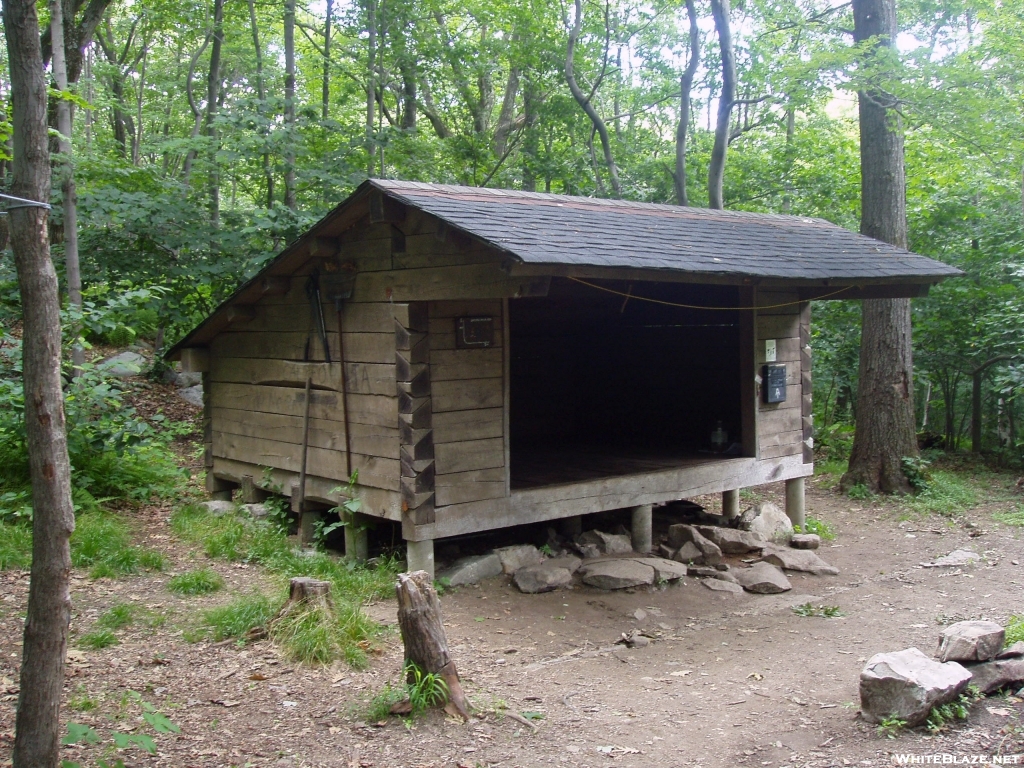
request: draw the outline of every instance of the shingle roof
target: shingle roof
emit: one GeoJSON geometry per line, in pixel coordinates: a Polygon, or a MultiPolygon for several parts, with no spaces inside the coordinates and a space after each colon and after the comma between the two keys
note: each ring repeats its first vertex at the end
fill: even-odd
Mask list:
{"type": "Polygon", "coordinates": [[[504,190],[373,179],[370,184],[403,203],[426,212],[530,265],[561,265],[682,271],[696,274],[810,280],[844,280],[933,282],[962,273],[948,265],[845,229],[821,219],[792,216],[706,209],[504,190]]]}

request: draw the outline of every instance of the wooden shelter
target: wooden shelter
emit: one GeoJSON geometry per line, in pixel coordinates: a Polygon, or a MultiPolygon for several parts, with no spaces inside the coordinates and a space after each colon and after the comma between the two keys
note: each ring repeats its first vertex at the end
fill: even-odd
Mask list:
{"type": "MultiPolygon", "coordinates": [[[[291,495],[308,538],[317,505],[335,505],[354,470],[363,514],[400,522],[412,567],[432,570],[435,538],[617,509],[633,509],[635,545],[649,547],[651,505],[721,491],[726,514],[737,514],[739,488],[786,480],[788,513],[802,520],[803,478],[812,474],[810,311],[811,300],[923,296],[931,284],[960,273],[954,268],[816,219],[371,179],[272,261],[166,354],[204,377],[207,489],[223,496],[240,486],[247,501],[271,489],[291,495]]],[[[345,544],[360,553],[359,526],[351,526],[345,544]]]]}

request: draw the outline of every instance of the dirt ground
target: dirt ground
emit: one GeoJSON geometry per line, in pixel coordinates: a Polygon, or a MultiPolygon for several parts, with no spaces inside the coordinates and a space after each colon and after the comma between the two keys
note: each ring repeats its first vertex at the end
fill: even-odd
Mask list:
{"type": "MultiPolygon", "coordinates": [[[[837,535],[819,554],[842,570],[838,577],[792,576],[793,592],[775,596],[717,594],[693,579],[661,589],[604,592],[587,587],[539,595],[520,595],[505,577],[444,593],[442,600],[450,647],[479,716],[465,725],[436,712],[407,725],[396,717],[382,725],[364,722],[365,702],[389,680],[396,681],[403,657],[396,630],[367,670],[303,668],[287,662],[272,644],[187,643],[181,635],[199,611],[259,582],[259,567],[207,560],[175,539],[167,523],[171,507],[149,507],[135,514],[138,542],[169,554],[166,572],[97,582],[75,573],[73,637],[88,631],[97,616],[117,601],[129,601],[169,618],[160,628],[137,624],[119,632],[121,644],[98,651],[71,650],[62,716],[102,731],[140,727],[142,711],[128,692],[133,690],[181,726],[181,734],[157,736],[158,757],[133,749],[118,753],[127,766],[338,766],[346,767],[611,766],[875,766],[894,764],[895,755],[955,755],[959,760],[1024,753],[1021,699],[1006,695],[977,702],[968,721],[934,736],[918,730],[888,739],[857,718],[858,674],[869,656],[914,645],[931,654],[941,625],[965,618],[988,618],[1003,622],[1022,609],[1020,594],[1024,548],[1019,529],[1001,525],[991,515],[1016,503],[1010,500],[992,502],[957,519],[906,516],[894,503],[849,500],[810,483],[807,502],[809,514],[832,525],[837,535]],[[229,589],[208,597],[176,597],[164,587],[171,574],[206,564],[223,574],[229,589]],[[960,547],[984,556],[982,563],[963,569],[922,568],[920,564],[960,547]],[[791,607],[809,602],[840,607],[842,618],[800,617],[791,607]],[[629,650],[615,643],[622,633],[639,626],[654,638],[648,647],[629,650]],[[502,714],[527,712],[535,727],[502,714]]],[[[0,573],[0,767],[10,764],[27,573],[0,573]]],[[[106,755],[99,747],[65,747],[65,759],[91,766],[106,755]]],[[[394,601],[384,601],[367,609],[382,621],[395,622],[394,601]]],[[[782,489],[768,486],[761,493],[777,498],[782,489]]]]}

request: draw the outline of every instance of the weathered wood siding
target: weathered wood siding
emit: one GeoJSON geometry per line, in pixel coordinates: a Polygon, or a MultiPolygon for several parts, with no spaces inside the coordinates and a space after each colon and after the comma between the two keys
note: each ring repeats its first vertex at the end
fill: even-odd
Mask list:
{"type": "Polygon", "coordinates": [[[771,459],[787,456],[801,456],[805,464],[811,461],[810,453],[805,456],[805,439],[809,439],[810,413],[810,394],[809,302],[800,302],[797,294],[789,292],[769,292],[758,290],[757,295],[757,310],[755,351],[757,371],[760,376],[765,362],[765,341],[772,339],[776,340],[776,364],[786,365],[786,401],[770,404],[764,402],[762,395],[758,392],[757,437],[759,459],[771,459]]]}
{"type": "Polygon", "coordinates": [[[443,506],[501,497],[506,494],[504,422],[504,329],[503,304],[501,300],[475,300],[467,301],[429,302],[430,371],[432,396],[437,505],[443,506]],[[457,317],[485,316],[494,318],[493,347],[474,349],[456,349],[455,329],[457,317]]]}

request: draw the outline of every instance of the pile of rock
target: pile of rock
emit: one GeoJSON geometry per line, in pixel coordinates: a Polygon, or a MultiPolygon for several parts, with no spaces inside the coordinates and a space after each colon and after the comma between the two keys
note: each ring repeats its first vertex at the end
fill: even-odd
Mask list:
{"type": "Polygon", "coordinates": [[[879,723],[888,718],[898,718],[911,727],[923,724],[933,707],[953,701],[971,684],[987,695],[1008,686],[1024,684],[1024,642],[1018,642],[1003,650],[1005,631],[999,624],[989,621],[962,621],[947,627],[940,635],[936,659],[929,658],[916,647],[897,652],[876,654],[868,661],[860,676],[861,715],[870,722],[879,723]]]}
{"type": "Polygon", "coordinates": [[[623,529],[612,533],[596,530],[583,532],[566,544],[572,552],[562,549],[554,556],[546,557],[535,547],[528,545],[500,548],[484,555],[462,558],[438,575],[452,586],[466,585],[505,573],[522,592],[535,593],[571,587],[577,579],[583,584],[606,590],[635,588],[679,580],[686,576],[697,578],[710,590],[735,593],[774,594],[793,588],[783,571],[797,571],[821,575],[837,574],[839,570],[822,561],[815,552],[821,540],[813,535],[795,536],[786,515],[773,504],[762,504],[743,517],[740,529],[719,525],[681,523],[670,526],[666,540],[651,554],[634,552],[629,534],[623,529]],[[725,559],[733,556],[742,562],[725,563],[725,559]]]}

